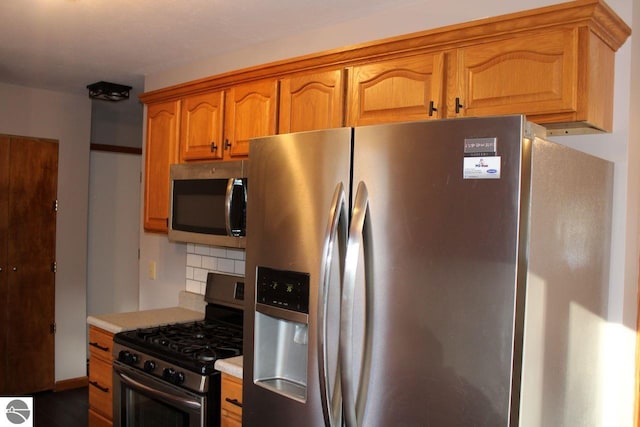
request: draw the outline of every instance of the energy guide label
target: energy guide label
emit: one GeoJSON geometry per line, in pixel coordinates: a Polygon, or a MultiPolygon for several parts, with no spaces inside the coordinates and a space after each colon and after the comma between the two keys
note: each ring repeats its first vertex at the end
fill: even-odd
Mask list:
{"type": "Polygon", "coordinates": [[[463,179],[499,179],[501,170],[500,171],[501,160],[501,156],[488,156],[486,157],[464,157],[463,170],[463,179]]]}

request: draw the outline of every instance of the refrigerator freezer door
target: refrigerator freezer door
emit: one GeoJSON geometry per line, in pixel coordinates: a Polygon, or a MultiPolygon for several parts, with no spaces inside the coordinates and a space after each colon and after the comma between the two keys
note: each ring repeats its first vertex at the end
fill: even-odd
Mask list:
{"type": "MultiPolygon", "coordinates": [[[[249,187],[247,220],[248,240],[246,267],[246,295],[243,378],[243,423],[247,425],[274,426],[298,425],[323,426],[331,411],[334,421],[339,424],[339,404],[340,384],[338,377],[338,347],[341,261],[346,231],[350,177],[352,128],[343,128],[319,132],[312,132],[263,138],[252,141],[250,147],[249,187]],[[298,361],[289,360],[287,364],[276,354],[262,354],[261,342],[267,344],[267,328],[285,333],[287,328],[282,319],[255,312],[256,272],[257,266],[309,274],[309,304],[306,334],[294,333],[289,343],[282,343],[290,355],[296,355],[295,347],[306,345],[306,370],[304,390],[293,399],[285,391],[261,386],[257,380],[263,380],[270,362],[279,371],[277,376],[286,377],[288,367],[300,372],[298,361]],[[337,197],[343,201],[336,204],[336,195],[341,189],[344,194],[337,197]],[[328,349],[324,354],[319,345],[328,349]],[[330,276],[325,285],[324,276],[330,276]],[[322,394],[322,385],[328,392],[322,394]]],[[[298,325],[298,332],[304,328],[298,325]]]]}
{"type": "Polygon", "coordinates": [[[365,182],[368,193],[370,248],[363,254],[371,259],[361,261],[370,272],[362,273],[356,285],[361,291],[354,302],[355,310],[366,304],[362,315],[354,316],[354,327],[366,336],[353,338],[351,355],[344,358],[352,362],[355,378],[342,383],[345,396],[354,396],[354,408],[345,408],[345,414],[356,414],[355,424],[365,426],[418,425],[508,425],[511,407],[515,348],[518,344],[514,319],[516,314],[518,246],[521,197],[520,191],[523,117],[511,117],[424,122],[356,128],[354,139],[353,189],[365,182]],[[499,167],[499,178],[487,179],[465,170],[465,146],[468,155],[479,156],[472,167],[483,167],[483,157],[499,167]],[[487,151],[468,150],[474,143],[487,145],[487,151]],[[369,330],[357,324],[371,320],[369,330]]]}

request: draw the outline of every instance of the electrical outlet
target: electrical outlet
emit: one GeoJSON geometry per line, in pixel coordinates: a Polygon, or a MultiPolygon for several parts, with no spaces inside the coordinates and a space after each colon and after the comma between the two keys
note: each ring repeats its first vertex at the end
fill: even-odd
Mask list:
{"type": "Polygon", "coordinates": [[[156,278],[156,262],[154,261],[150,261],[149,264],[148,275],[150,280],[155,280],[156,278]]]}

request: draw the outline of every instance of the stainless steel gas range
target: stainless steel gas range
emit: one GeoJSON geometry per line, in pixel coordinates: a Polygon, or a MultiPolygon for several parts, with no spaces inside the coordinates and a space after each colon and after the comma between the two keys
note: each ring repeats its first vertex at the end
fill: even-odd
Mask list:
{"type": "Polygon", "coordinates": [[[143,426],[166,427],[189,427],[220,426],[220,373],[213,368],[216,360],[242,354],[242,328],[244,285],[243,278],[213,273],[208,274],[205,299],[207,303],[205,317],[202,321],[172,324],[123,332],[114,335],[113,393],[114,411],[114,426],[139,427],[143,426]]]}

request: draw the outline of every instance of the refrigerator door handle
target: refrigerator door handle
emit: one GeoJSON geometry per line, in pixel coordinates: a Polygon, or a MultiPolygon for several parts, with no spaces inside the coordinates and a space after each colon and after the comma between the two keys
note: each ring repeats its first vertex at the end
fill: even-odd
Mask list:
{"type": "Polygon", "coordinates": [[[371,238],[368,190],[364,182],[359,182],[354,202],[348,239],[343,284],[340,321],[340,362],[344,418],[346,427],[361,426],[365,407],[370,371],[370,357],[371,337],[369,324],[372,317],[370,297],[372,275],[370,269],[372,265],[370,251],[371,238]],[[364,274],[365,309],[364,316],[361,365],[359,378],[355,378],[353,355],[353,335],[356,276],[361,255],[363,260],[364,274]],[[357,391],[353,388],[357,384],[357,391]]]}
{"type": "MultiPolygon", "coordinates": [[[[336,187],[329,212],[329,220],[325,236],[322,260],[321,271],[323,276],[320,281],[318,318],[318,363],[320,388],[324,418],[326,427],[340,426],[342,422],[341,414],[342,396],[340,378],[336,378],[333,393],[329,390],[329,380],[328,351],[327,347],[328,335],[327,326],[329,301],[328,297],[331,286],[342,285],[331,283],[333,261],[337,255],[340,263],[340,273],[338,277],[342,278],[344,269],[344,258],[346,250],[347,232],[347,214],[346,197],[343,184],[339,183],[336,187]]],[[[338,360],[337,371],[332,374],[337,376],[340,369],[338,360]]]]}

